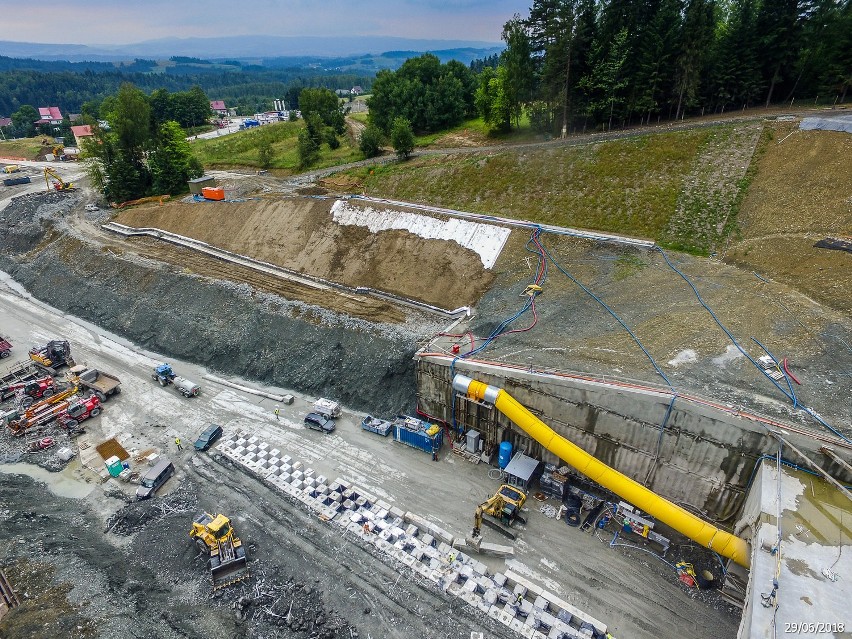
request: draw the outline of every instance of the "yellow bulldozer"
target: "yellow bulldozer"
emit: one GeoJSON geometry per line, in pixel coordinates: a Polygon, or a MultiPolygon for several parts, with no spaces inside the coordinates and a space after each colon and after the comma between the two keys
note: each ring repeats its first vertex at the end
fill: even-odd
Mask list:
{"type": "Polygon", "coordinates": [[[526,493],[514,486],[503,484],[493,496],[479,505],[476,509],[474,517],[474,526],[470,536],[466,541],[478,552],[481,541],[481,527],[483,523],[505,536],[511,540],[515,540],[515,534],[508,530],[504,526],[512,527],[516,521],[526,525],[526,520],[520,513],[527,499],[526,493]],[[487,515],[497,521],[486,518],[487,515]]]}
{"type": "Polygon", "coordinates": [[[230,522],[229,518],[222,514],[212,515],[205,512],[197,516],[194,520],[189,534],[201,551],[209,555],[209,563],[214,591],[220,589],[248,578],[249,574],[245,551],[230,522]]]}

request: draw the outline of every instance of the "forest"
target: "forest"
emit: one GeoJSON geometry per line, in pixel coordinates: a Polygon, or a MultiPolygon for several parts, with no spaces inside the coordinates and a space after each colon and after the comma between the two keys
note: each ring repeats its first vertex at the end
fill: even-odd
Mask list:
{"type": "Polygon", "coordinates": [[[79,113],[86,102],[97,102],[117,93],[122,84],[130,83],[148,93],[162,88],[170,92],[186,91],[197,86],[213,99],[224,100],[228,106],[238,108],[241,114],[248,115],[272,108],[272,100],[282,98],[295,105],[301,88],[320,87],[348,89],[356,85],[369,86],[372,78],[361,75],[300,67],[284,68],[269,68],[257,66],[235,66],[230,70],[207,64],[179,64],[167,67],[160,73],[151,73],[154,61],[140,60],[120,66],[103,63],[76,63],[21,60],[0,56],[0,116],[9,116],[24,105],[58,106],[63,113],[79,113]]]}
{"type": "Polygon", "coordinates": [[[772,104],[793,104],[805,100],[827,104],[844,103],[852,78],[852,4],[847,0],[612,0],[602,3],[591,0],[534,0],[527,16],[516,15],[504,25],[502,36],[507,46],[496,69],[483,68],[487,78],[480,77],[478,102],[481,114],[497,128],[507,128],[526,114],[534,128],[559,134],[580,126],[604,128],[772,104]]]}
{"type": "Polygon", "coordinates": [[[419,132],[435,131],[459,123],[472,112],[481,116],[492,131],[507,131],[527,121],[533,130],[548,135],[565,135],[579,129],[608,129],[758,106],[845,103],[852,78],[852,3],[833,0],[534,0],[527,16],[516,15],[504,25],[502,36],[507,48],[499,55],[472,62],[468,74],[427,54],[407,61],[397,72],[380,71],[373,85],[370,120],[385,131],[395,117],[406,117],[419,132]]]}

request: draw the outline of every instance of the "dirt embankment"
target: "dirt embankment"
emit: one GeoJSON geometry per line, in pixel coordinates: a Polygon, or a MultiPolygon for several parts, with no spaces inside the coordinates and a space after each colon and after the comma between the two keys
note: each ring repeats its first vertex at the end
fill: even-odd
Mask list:
{"type": "Polygon", "coordinates": [[[405,323],[386,324],[364,321],[255,290],[244,284],[203,279],[129,253],[119,256],[107,247],[70,235],[66,220],[76,199],[62,194],[41,194],[15,199],[0,215],[0,268],[8,272],[37,298],[164,355],[197,362],[214,370],[260,380],[314,395],[328,394],[356,408],[387,413],[410,408],[415,396],[411,357],[420,340],[440,329],[433,318],[407,313],[405,323]]]}
{"type": "Polygon", "coordinates": [[[423,238],[403,230],[389,230],[374,234],[364,227],[338,225],[333,220],[330,210],[334,199],[286,198],[279,200],[252,200],[240,203],[176,203],[161,207],[153,206],[121,212],[115,221],[134,227],[154,227],[194,238],[230,251],[352,287],[363,286],[390,292],[445,308],[474,304],[491,284],[493,277],[483,266],[477,254],[453,242],[423,238]]]}
{"type": "Polygon", "coordinates": [[[815,248],[814,243],[827,237],[852,234],[852,136],[845,133],[818,130],[800,131],[797,122],[774,124],[774,139],[769,142],[757,165],[752,182],[739,216],[743,239],[731,243],[724,260],[796,288],[821,303],[849,314],[852,310],[852,254],[843,251],[815,248]]]}

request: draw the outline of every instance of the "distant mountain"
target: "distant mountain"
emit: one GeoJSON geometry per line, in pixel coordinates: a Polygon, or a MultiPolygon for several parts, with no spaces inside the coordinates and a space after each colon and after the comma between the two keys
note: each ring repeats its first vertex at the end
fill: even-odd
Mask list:
{"type": "Polygon", "coordinates": [[[504,46],[499,43],[476,41],[413,39],[384,36],[355,36],[333,37],[307,36],[232,36],[216,38],[168,38],[123,45],[86,45],[35,43],[0,41],[0,55],[18,58],[32,58],[45,60],[92,61],[117,61],[138,58],[167,58],[173,56],[190,56],[210,59],[239,58],[275,58],[295,56],[337,57],[383,53],[389,51],[423,52],[428,51],[444,51],[456,49],[499,50],[504,46]]]}

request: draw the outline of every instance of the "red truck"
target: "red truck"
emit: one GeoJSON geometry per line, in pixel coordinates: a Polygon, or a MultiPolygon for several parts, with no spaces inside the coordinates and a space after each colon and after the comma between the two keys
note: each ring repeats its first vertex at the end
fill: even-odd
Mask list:
{"type": "Polygon", "coordinates": [[[4,358],[9,356],[11,352],[12,345],[7,338],[0,336],[0,358],[4,358]]]}

